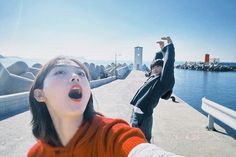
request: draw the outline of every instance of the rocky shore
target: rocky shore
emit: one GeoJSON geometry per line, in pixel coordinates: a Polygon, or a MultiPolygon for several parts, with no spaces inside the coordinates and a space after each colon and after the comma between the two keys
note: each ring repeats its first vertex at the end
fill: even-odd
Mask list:
{"type": "Polygon", "coordinates": [[[203,62],[185,62],[184,64],[180,64],[176,66],[175,67],[175,68],[180,69],[194,70],[205,71],[222,72],[232,71],[236,71],[236,63],[209,63],[207,64],[203,62]]]}

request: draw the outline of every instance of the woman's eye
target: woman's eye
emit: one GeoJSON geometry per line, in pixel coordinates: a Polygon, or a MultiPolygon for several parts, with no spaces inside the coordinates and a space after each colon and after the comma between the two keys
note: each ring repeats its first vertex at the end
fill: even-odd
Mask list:
{"type": "Polygon", "coordinates": [[[65,74],[65,71],[59,70],[60,71],[56,71],[55,74],[56,75],[65,74]]]}
{"type": "Polygon", "coordinates": [[[83,72],[79,72],[78,75],[84,77],[85,75],[83,72]]]}

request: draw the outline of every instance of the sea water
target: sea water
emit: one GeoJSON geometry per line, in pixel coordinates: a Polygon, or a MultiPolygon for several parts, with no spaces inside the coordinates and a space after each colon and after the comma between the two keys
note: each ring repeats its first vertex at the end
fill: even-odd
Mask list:
{"type": "MultiPolygon", "coordinates": [[[[215,72],[197,71],[191,70],[175,69],[175,79],[174,94],[176,95],[193,107],[195,109],[201,113],[207,116],[207,115],[201,108],[201,103],[202,105],[201,99],[204,97],[219,104],[236,111],[236,72],[215,72]]],[[[231,134],[232,136],[236,138],[236,131],[232,129],[224,124],[218,121],[216,122],[221,126],[226,129],[227,133],[231,134]]]]}

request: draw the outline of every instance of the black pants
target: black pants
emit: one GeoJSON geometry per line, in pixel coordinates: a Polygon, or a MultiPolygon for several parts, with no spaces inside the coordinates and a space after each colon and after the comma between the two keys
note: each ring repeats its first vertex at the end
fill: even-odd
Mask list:
{"type": "Polygon", "coordinates": [[[150,115],[141,114],[133,112],[131,118],[131,123],[132,127],[136,127],[141,129],[145,136],[148,142],[150,143],[150,142],[152,135],[152,130],[153,118],[152,114],[150,115]]]}

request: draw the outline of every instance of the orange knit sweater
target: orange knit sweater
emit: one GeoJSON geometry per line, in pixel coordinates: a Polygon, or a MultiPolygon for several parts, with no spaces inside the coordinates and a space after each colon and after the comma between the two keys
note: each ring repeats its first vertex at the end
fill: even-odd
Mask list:
{"type": "Polygon", "coordinates": [[[101,116],[95,115],[91,123],[86,123],[80,127],[76,133],[70,141],[65,147],[54,147],[47,144],[40,140],[32,147],[28,153],[28,157],[127,157],[130,151],[137,145],[143,143],[147,143],[143,134],[139,129],[135,128],[131,128],[125,120],[106,118],[101,116]]]}

